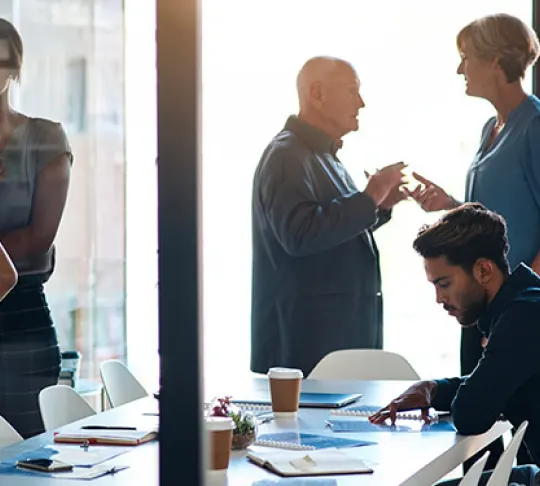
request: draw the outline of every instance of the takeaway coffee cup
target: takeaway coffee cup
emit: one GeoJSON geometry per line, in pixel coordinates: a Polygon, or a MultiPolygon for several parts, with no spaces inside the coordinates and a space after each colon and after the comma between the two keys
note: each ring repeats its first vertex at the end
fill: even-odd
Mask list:
{"type": "Polygon", "coordinates": [[[271,398],[272,410],[276,416],[294,416],[298,413],[301,382],[303,377],[302,371],[298,369],[284,368],[269,368],[268,375],[271,398]]]}
{"type": "Polygon", "coordinates": [[[206,429],[209,435],[209,442],[208,440],[210,454],[209,469],[215,471],[223,471],[228,469],[233,433],[235,426],[233,419],[230,417],[206,417],[205,420],[206,429]]]}

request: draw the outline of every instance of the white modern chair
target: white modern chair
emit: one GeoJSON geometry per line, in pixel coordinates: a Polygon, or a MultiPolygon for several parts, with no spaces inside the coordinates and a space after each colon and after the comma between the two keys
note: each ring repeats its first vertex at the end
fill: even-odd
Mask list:
{"type": "Polygon", "coordinates": [[[406,359],[401,355],[388,351],[368,349],[351,349],[331,352],[320,361],[309,374],[308,379],[334,380],[416,380],[420,378],[418,374],[406,359]]]}
{"type": "Polygon", "coordinates": [[[21,442],[23,439],[22,437],[12,426],[4,417],[0,416],[0,447],[4,447],[21,442]]]}
{"type": "Polygon", "coordinates": [[[463,477],[458,486],[478,486],[479,481],[490,453],[488,450],[483,456],[474,463],[463,477]]]}
{"type": "Polygon", "coordinates": [[[506,486],[508,483],[512,468],[517,452],[522,441],[528,425],[528,421],[523,421],[507,447],[500,457],[486,486],[506,486]]]}
{"type": "Polygon", "coordinates": [[[103,383],[110,403],[113,408],[147,396],[149,395],[142,385],[125,365],[118,360],[109,360],[102,363],[100,367],[101,378],[103,383]]]}
{"type": "Polygon", "coordinates": [[[45,428],[48,431],[56,429],[62,426],[93,415],[97,412],[71,387],[64,385],[53,385],[42,390],[39,395],[39,404],[41,413],[45,428]]]}

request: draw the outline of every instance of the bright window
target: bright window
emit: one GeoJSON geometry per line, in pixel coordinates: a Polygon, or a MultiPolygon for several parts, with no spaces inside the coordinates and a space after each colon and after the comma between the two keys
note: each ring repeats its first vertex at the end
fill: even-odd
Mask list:
{"type": "MultiPolygon", "coordinates": [[[[367,107],[360,114],[360,131],[347,136],[340,157],[361,188],[365,170],[403,160],[424,175],[441,184],[457,198],[462,198],[466,171],[477,149],[482,125],[494,111],[487,102],[465,96],[463,79],[455,73],[459,58],[454,40],[459,29],[478,16],[505,11],[530,22],[533,13],[531,0],[457,0],[446,8],[429,0],[372,2],[365,1],[275,0],[268,2],[242,0],[203,0],[203,181],[205,365],[207,379],[218,378],[225,364],[234,372],[247,372],[249,363],[251,268],[251,188],[253,172],[267,143],[282,127],[288,115],[297,112],[295,77],[302,64],[313,55],[333,55],[350,61],[358,70],[367,107]]],[[[426,281],[421,262],[410,246],[420,225],[437,217],[423,213],[414,202],[405,202],[396,209],[392,222],[375,234],[381,252],[385,298],[385,348],[404,354],[424,377],[451,374],[459,372],[459,326],[435,304],[434,291],[426,281]]]]}
{"type": "Polygon", "coordinates": [[[125,167],[124,101],[123,97],[124,75],[123,65],[124,43],[123,27],[124,13],[122,0],[81,0],[77,1],[55,0],[0,0],[0,13],[13,22],[21,34],[24,46],[24,58],[20,84],[13,91],[14,107],[27,115],[47,118],[61,123],[66,131],[74,156],[68,199],[55,244],[57,249],[55,271],[45,288],[62,350],[78,349],[82,354],[81,371],[82,377],[98,379],[100,361],[111,358],[125,359],[125,167]]]}

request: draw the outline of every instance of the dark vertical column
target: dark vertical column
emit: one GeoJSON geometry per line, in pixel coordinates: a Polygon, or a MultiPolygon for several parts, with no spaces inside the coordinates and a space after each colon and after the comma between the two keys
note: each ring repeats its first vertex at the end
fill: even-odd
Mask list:
{"type": "MultiPolygon", "coordinates": [[[[201,364],[199,330],[199,251],[198,238],[199,188],[199,75],[200,71],[199,38],[200,33],[198,0],[157,0],[157,97],[158,119],[158,213],[159,277],[159,342],[161,363],[160,400],[160,484],[164,486],[184,484],[194,486],[203,484],[202,459],[200,378],[201,364]]],[[[145,197],[143,187],[140,196],[145,197]]],[[[144,332],[143,322],[140,331],[144,332]]]]}
{"type": "MultiPolygon", "coordinates": [[[[533,6],[532,24],[533,28],[540,38],[540,0],[532,0],[533,3],[532,8],[533,6]]],[[[537,62],[533,68],[533,92],[536,96],[540,96],[540,62],[537,62]]]]}

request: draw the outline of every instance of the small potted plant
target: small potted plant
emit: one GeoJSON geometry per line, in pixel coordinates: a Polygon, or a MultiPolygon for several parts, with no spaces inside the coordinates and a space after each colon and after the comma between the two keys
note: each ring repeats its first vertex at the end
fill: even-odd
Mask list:
{"type": "Polygon", "coordinates": [[[232,449],[244,449],[254,442],[256,435],[256,419],[252,413],[243,411],[231,402],[231,396],[221,398],[217,398],[213,400],[209,408],[209,416],[232,417],[236,427],[233,432],[232,449]]]}

